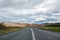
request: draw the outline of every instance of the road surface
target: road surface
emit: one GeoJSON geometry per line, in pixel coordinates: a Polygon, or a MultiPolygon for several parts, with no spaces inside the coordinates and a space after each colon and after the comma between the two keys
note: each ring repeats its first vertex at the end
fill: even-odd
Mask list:
{"type": "Polygon", "coordinates": [[[0,40],[60,40],[60,33],[48,31],[35,28],[26,28],[26,29],[15,32],[1,36],[0,35],[0,40]]]}

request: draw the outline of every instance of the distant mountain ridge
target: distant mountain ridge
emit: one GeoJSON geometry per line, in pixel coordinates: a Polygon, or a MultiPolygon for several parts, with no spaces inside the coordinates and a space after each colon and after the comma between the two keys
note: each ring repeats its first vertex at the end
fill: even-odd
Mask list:
{"type": "Polygon", "coordinates": [[[29,24],[24,23],[20,23],[12,22],[2,22],[1,24],[7,27],[24,27],[28,25],[29,24]]]}
{"type": "Polygon", "coordinates": [[[32,26],[37,26],[37,24],[34,24],[22,23],[10,22],[1,22],[0,24],[1,24],[7,27],[21,27],[32,26]]]}
{"type": "Polygon", "coordinates": [[[22,23],[10,22],[1,22],[0,24],[1,24],[7,27],[24,27],[28,26],[26,27],[31,26],[35,27],[35,26],[39,27],[43,27],[51,25],[60,25],[60,23],[50,23],[38,24],[34,24],[22,23]]]}

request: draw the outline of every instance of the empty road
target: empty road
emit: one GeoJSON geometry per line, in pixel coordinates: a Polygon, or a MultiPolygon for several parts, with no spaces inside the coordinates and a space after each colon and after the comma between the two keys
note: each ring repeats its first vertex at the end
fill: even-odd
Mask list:
{"type": "Polygon", "coordinates": [[[43,30],[36,28],[26,28],[26,29],[15,32],[8,34],[0,36],[0,40],[60,40],[60,33],[54,32],[43,30]]]}

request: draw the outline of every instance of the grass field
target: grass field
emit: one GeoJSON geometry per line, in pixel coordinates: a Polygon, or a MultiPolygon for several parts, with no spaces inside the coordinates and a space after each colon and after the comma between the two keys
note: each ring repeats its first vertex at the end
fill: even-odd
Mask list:
{"type": "Polygon", "coordinates": [[[0,30],[0,35],[12,32],[23,29],[19,27],[7,27],[4,29],[0,30]]]}
{"type": "MultiPolygon", "coordinates": [[[[0,29],[0,35],[5,34],[12,32],[23,29],[25,28],[19,27],[7,27],[4,29],[0,29]]],[[[60,27],[40,27],[40,29],[53,31],[56,32],[60,32],[60,27]]],[[[36,27],[31,27],[34,28],[38,28],[36,27]]]]}
{"type": "Polygon", "coordinates": [[[60,27],[41,27],[41,29],[48,30],[56,32],[60,32],[60,27]]]}

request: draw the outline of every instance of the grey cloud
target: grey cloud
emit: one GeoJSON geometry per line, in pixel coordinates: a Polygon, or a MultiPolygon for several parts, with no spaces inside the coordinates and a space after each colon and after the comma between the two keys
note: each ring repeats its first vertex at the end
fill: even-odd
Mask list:
{"type": "Polygon", "coordinates": [[[0,4],[0,8],[3,7],[7,7],[18,8],[23,9],[21,8],[25,9],[23,8],[28,9],[29,8],[30,9],[34,7],[32,6],[35,6],[41,3],[42,3],[43,0],[23,0],[25,1],[19,0],[3,0],[2,4],[1,2],[0,4]]]}
{"type": "MultiPolygon", "coordinates": [[[[30,13],[21,15],[15,15],[18,13],[15,14],[9,11],[5,10],[2,10],[2,7],[4,9],[5,7],[8,8],[21,9],[33,9],[33,7],[41,4],[44,3],[44,0],[23,0],[25,1],[21,0],[2,0],[4,1],[0,2],[0,17],[1,17],[0,21],[10,21],[14,22],[12,21],[19,22],[27,22],[32,23],[30,22],[38,23],[42,23],[51,21],[54,22],[60,21],[60,3],[59,5],[60,1],[60,0],[57,0],[56,3],[52,4],[55,6],[51,7],[51,8],[52,9],[47,10],[46,12],[42,11],[38,12],[34,14],[32,13],[31,15],[30,13]],[[36,21],[35,22],[36,18],[43,18],[47,20],[42,20],[36,21]],[[32,16],[38,16],[35,18],[36,17],[33,18],[32,16]],[[56,15],[55,16],[55,14],[56,14],[56,15]],[[58,15],[57,16],[57,14],[58,14],[58,15]],[[53,17],[52,18],[52,16],[53,16],[53,17]]],[[[49,6],[49,7],[51,6],[47,5],[44,5],[44,7],[48,7],[49,6]]],[[[53,1],[54,0],[52,0],[52,1],[53,1]]]]}

